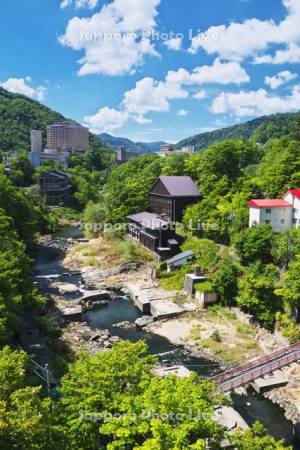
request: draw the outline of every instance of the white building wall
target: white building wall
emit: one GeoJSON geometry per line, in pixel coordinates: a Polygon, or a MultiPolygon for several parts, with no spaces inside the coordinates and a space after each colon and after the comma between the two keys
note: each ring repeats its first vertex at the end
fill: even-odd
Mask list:
{"type": "Polygon", "coordinates": [[[300,199],[299,199],[295,197],[293,209],[293,226],[297,227],[298,229],[300,226],[300,199]]]}
{"type": "Polygon", "coordinates": [[[259,225],[262,224],[270,223],[274,231],[279,232],[283,232],[288,230],[292,225],[292,207],[258,208],[250,207],[250,213],[249,226],[252,227],[255,223],[259,225]]]}
{"type": "Polygon", "coordinates": [[[42,140],[42,131],[38,130],[31,130],[31,152],[36,152],[34,153],[42,152],[42,145],[43,147],[42,140]]]}
{"type": "Polygon", "coordinates": [[[250,207],[249,220],[249,227],[253,227],[253,226],[261,224],[260,223],[260,208],[250,207]]]}
{"type": "Polygon", "coordinates": [[[293,205],[292,212],[292,226],[295,227],[300,227],[300,199],[299,199],[291,193],[287,193],[284,197],[284,199],[293,205]]]}

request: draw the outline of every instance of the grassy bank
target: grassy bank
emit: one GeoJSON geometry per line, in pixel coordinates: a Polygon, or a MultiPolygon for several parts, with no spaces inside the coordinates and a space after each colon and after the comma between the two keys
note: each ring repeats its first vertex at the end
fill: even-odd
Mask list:
{"type": "Polygon", "coordinates": [[[239,364],[256,356],[260,351],[260,345],[255,339],[255,328],[252,326],[243,322],[237,318],[236,314],[225,308],[217,306],[195,313],[195,315],[199,321],[199,324],[194,326],[192,330],[189,339],[195,341],[199,350],[208,349],[212,352],[219,358],[233,365],[239,364]]]}

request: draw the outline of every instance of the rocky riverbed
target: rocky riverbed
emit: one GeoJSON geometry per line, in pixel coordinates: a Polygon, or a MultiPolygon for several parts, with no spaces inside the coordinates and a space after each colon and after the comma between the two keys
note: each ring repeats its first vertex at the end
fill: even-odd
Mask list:
{"type": "Polygon", "coordinates": [[[270,399],[274,403],[281,407],[285,413],[285,417],[293,423],[295,424],[300,422],[300,365],[297,363],[293,363],[289,366],[284,367],[279,371],[274,372],[284,376],[288,382],[286,386],[273,389],[263,394],[264,397],[270,399]]]}
{"type": "Polygon", "coordinates": [[[114,343],[122,341],[118,336],[114,336],[107,330],[92,330],[86,322],[70,322],[64,326],[64,332],[62,340],[66,342],[76,351],[85,350],[94,354],[111,348],[114,343]]]}

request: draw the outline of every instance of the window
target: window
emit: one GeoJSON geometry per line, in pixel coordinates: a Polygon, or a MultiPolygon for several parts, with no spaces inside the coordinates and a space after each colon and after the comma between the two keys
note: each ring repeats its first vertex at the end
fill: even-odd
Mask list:
{"type": "Polygon", "coordinates": [[[285,220],[283,219],[281,219],[281,224],[284,224],[285,222],[285,220]]]}
{"type": "Polygon", "coordinates": [[[268,214],[271,214],[271,210],[272,209],[268,208],[264,211],[268,214]]]}
{"type": "Polygon", "coordinates": [[[265,220],[266,225],[267,224],[270,224],[271,222],[271,220],[265,220]]]}
{"type": "Polygon", "coordinates": [[[293,224],[297,224],[298,222],[296,218],[293,218],[293,224]]]}

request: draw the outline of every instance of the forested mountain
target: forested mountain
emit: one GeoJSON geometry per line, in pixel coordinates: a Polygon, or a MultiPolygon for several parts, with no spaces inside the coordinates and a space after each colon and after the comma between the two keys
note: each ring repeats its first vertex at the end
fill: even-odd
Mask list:
{"type": "MultiPolygon", "coordinates": [[[[44,133],[44,140],[46,137],[46,126],[57,121],[59,122],[67,120],[65,117],[38,102],[23,95],[11,93],[0,87],[0,151],[11,151],[30,150],[30,129],[41,129],[44,133]]],[[[103,147],[95,135],[90,134],[90,144],[95,150],[103,147]]]]}
{"type": "Polygon", "coordinates": [[[217,142],[225,140],[246,139],[252,139],[256,142],[261,143],[266,143],[268,140],[286,136],[294,136],[296,132],[296,124],[300,117],[300,113],[287,113],[268,116],[264,116],[244,123],[225,128],[199,134],[183,140],[178,143],[177,148],[186,145],[194,145],[197,150],[202,150],[217,142]]]}
{"type": "Polygon", "coordinates": [[[126,138],[113,136],[107,133],[103,133],[98,136],[101,142],[115,149],[116,149],[120,146],[125,146],[128,150],[136,152],[145,153],[151,153],[159,150],[161,145],[166,143],[164,141],[152,142],[146,143],[148,142],[134,142],[126,138]]]}

